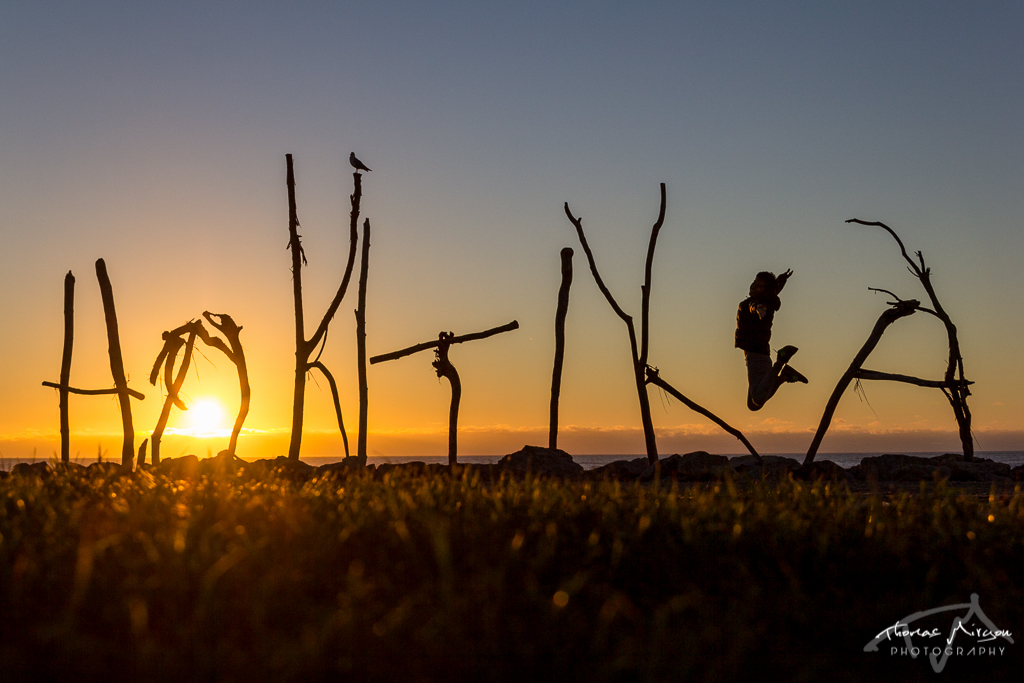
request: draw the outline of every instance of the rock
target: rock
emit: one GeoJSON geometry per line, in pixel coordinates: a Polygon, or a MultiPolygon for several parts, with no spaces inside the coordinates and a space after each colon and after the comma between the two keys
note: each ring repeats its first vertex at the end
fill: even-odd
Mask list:
{"type": "Polygon", "coordinates": [[[631,460],[622,460],[613,462],[594,469],[587,472],[587,477],[595,480],[632,481],[641,477],[650,464],[646,457],[642,457],[631,460]]]}
{"type": "Polygon", "coordinates": [[[936,477],[953,481],[972,481],[991,482],[1012,480],[1011,469],[1009,465],[982,458],[967,463],[961,454],[948,454],[932,457],[913,456],[898,454],[885,454],[864,458],[855,469],[857,476],[866,480],[887,481],[912,481],[931,480],[936,477]]]}
{"type": "Polygon", "coordinates": [[[452,471],[447,464],[435,463],[425,463],[421,461],[414,461],[403,463],[379,463],[373,471],[374,479],[380,480],[389,475],[423,476],[438,477],[452,475],[452,471]]]}
{"type": "Polygon", "coordinates": [[[1019,481],[1024,480],[1024,465],[1020,465],[1011,469],[1011,476],[1014,480],[1019,481]]]}
{"type": "Polygon", "coordinates": [[[154,467],[155,471],[170,478],[183,479],[193,478],[199,475],[199,459],[194,453],[175,458],[162,459],[160,463],[154,467]]]}
{"type": "Polygon", "coordinates": [[[316,468],[316,476],[320,478],[332,478],[345,479],[351,474],[361,472],[372,471],[373,465],[365,465],[361,463],[359,458],[355,456],[348,456],[340,461],[333,463],[326,464],[316,468]]]}
{"type": "Polygon", "coordinates": [[[303,482],[308,481],[315,476],[317,468],[296,459],[291,459],[285,456],[279,456],[272,459],[262,459],[244,463],[242,470],[246,476],[251,478],[264,479],[274,477],[303,482]]]}
{"type": "Polygon", "coordinates": [[[731,469],[737,474],[749,479],[776,482],[787,479],[791,473],[799,471],[801,464],[795,459],[782,456],[775,456],[769,455],[763,456],[760,464],[753,455],[732,457],[729,461],[731,469]]]}
{"type": "Polygon", "coordinates": [[[971,461],[966,461],[961,454],[946,454],[933,459],[934,461],[942,463],[950,469],[950,481],[977,481],[984,482],[1009,481],[1013,479],[1012,468],[1007,464],[984,458],[976,458],[971,461]]]}
{"type": "Polygon", "coordinates": [[[10,472],[12,476],[29,477],[47,477],[52,473],[48,463],[44,461],[32,463],[18,463],[13,466],[10,472]]]}
{"type": "Polygon", "coordinates": [[[88,470],[86,466],[77,463],[69,462],[66,463],[62,462],[57,462],[54,466],[54,471],[61,471],[70,474],[72,473],[78,475],[86,474],[88,470]]]}
{"type": "Polygon", "coordinates": [[[114,477],[126,472],[121,464],[110,461],[104,461],[102,462],[95,462],[91,464],[86,468],[89,476],[94,478],[109,477],[114,477]]]}
{"type": "Polygon", "coordinates": [[[524,475],[528,472],[534,475],[568,478],[576,478],[582,476],[584,470],[582,466],[572,460],[571,455],[559,449],[554,450],[546,448],[526,445],[518,452],[504,456],[495,466],[497,470],[515,475],[524,475]]]}
{"type": "Polygon", "coordinates": [[[244,460],[226,450],[222,450],[214,457],[199,460],[198,465],[200,475],[217,476],[236,476],[242,473],[246,464],[244,460]]]}
{"type": "Polygon", "coordinates": [[[677,455],[670,456],[662,466],[662,476],[665,476],[665,472],[675,472],[679,479],[692,479],[705,480],[721,476],[729,466],[729,460],[726,456],[714,455],[704,451],[696,451],[681,456],[677,455]]]}
{"type": "Polygon", "coordinates": [[[780,481],[788,478],[789,474],[799,470],[801,465],[797,460],[788,457],[767,455],[762,457],[762,462],[758,463],[757,459],[752,455],[734,457],[729,460],[729,465],[737,474],[741,474],[756,480],[780,481]]]}
{"type": "Polygon", "coordinates": [[[828,481],[846,481],[851,478],[847,471],[836,463],[828,460],[823,460],[819,461],[813,461],[808,467],[802,466],[793,472],[795,478],[811,481],[823,480],[828,481]]]}
{"type": "Polygon", "coordinates": [[[652,481],[656,475],[663,479],[672,479],[686,481],[705,481],[719,477],[729,468],[729,459],[724,456],[710,454],[705,451],[697,451],[682,455],[676,454],[660,459],[656,466],[652,467],[648,465],[640,476],[641,481],[652,481]]]}

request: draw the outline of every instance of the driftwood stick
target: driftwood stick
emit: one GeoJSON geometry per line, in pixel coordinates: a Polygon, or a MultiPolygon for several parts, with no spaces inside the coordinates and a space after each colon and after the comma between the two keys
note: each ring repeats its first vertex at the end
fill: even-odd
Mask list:
{"type": "Polygon", "coordinates": [[[594,257],[585,235],[582,224],[582,217],[576,218],[571,211],[567,202],[564,205],[564,210],[567,216],[574,226],[581,244],[587,257],[589,266],[596,283],[602,293],[616,314],[627,323],[631,323],[632,317],[625,313],[618,304],[604,283],[598,271],[594,257]]]}
{"type": "MultiPolygon", "coordinates": [[[[358,302],[356,312],[357,361],[359,394],[359,407],[357,453],[358,463],[365,466],[367,459],[368,390],[367,381],[366,330],[366,297],[371,226],[369,219],[365,219],[361,254],[360,273],[358,289],[358,302]]],[[[356,173],[357,177],[361,175],[356,173]]]]}
{"type": "Polygon", "coordinates": [[[355,172],[353,176],[354,182],[354,190],[350,198],[351,207],[350,218],[350,240],[349,253],[343,277],[335,296],[324,315],[317,329],[308,342],[308,357],[326,334],[328,327],[345,295],[353,272],[358,240],[358,222],[362,192],[361,187],[362,174],[355,172]]]}
{"type": "MultiPolygon", "coordinates": [[[[174,381],[174,365],[178,352],[185,342],[181,335],[190,330],[194,324],[194,320],[172,331],[165,331],[162,336],[165,342],[160,353],[155,361],[149,378],[150,384],[155,385],[160,372],[161,363],[163,366],[165,387],[171,387],[174,381]]],[[[168,394],[175,406],[182,410],[187,409],[179,397],[168,394]]]]}
{"type": "Polygon", "coordinates": [[[645,447],[649,462],[653,466],[657,464],[659,460],[656,438],[651,414],[649,398],[646,386],[645,367],[641,367],[637,361],[638,355],[637,341],[632,319],[626,321],[632,356],[634,360],[633,364],[634,378],[640,409],[645,442],[645,447]]]}
{"type": "Polygon", "coordinates": [[[756,459],[759,463],[763,461],[760,455],[742,433],[711,412],[686,397],[659,376],[658,368],[647,367],[646,372],[646,381],[660,387],[689,408],[713,421],[724,430],[738,439],[756,459]]]}
{"type": "Polygon", "coordinates": [[[920,303],[915,300],[907,300],[898,303],[881,314],[866,341],[851,363],[848,369],[840,379],[829,399],[818,427],[804,461],[804,466],[809,466],[813,461],[817,451],[826,432],[843,393],[854,378],[868,356],[878,344],[884,331],[893,323],[900,318],[913,314],[920,303]]]}
{"type": "Polygon", "coordinates": [[[512,322],[480,332],[451,337],[445,342],[438,340],[417,344],[400,350],[376,356],[370,358],[370,364],[394,360],[425,350],[439,347],[443,342],[451,345],[485,338],[509,331],[518,329],[519,325],[514,319],[512,322]]]}
{"type": "MultiPolygon", "coordinates": [[[[860,369],[855,373],[855,377],[859,379],[870,380],[884,380],[901,382],[923,387],[945,389],[951,388],[951,385],[945,380],[928,380],[906,375],[860,369]]],[[[955,387],[974,384],[974,382],[965,380],[962,381],[954,380],[952,386],[955,387]]]]}
{"type": "MultiPolygon", "coordinates": [[[[160,450],[162,435],[166,428],[172,405],[176,405],[183,410],[187,410],[179,397],[183,385],[190,365],[196,338],[198,334],[197,327],[201,327],[201,323],[193,320],[188,338],[184,343],[184,354],[177,374],[172,381],[170,377],[180,344],[175,345],[173,350],[166,355],[165,363],[168,371],[165,375],[165,386],[167,395],[157,422],[151,437],[152,445],[151,462],[155,465],[160,465],[160,450]]],[[[178,337],[167,337],[168,347],[173,339],[181,339],[178,337]]]]}
{"type": "Polygon", "coordinates": [[[555,322],[555,351],[552,376],[549,428],[549,449],[553,450],[557,449],[558,420],[561,377],[562,376],[565,342],[565,324],[569,301],[569,297],[573,274],[572,259],[574,253],[572,248],[567,247],[562,249],[560,253],[561,263],[561,284],[558,292],[555,322]]]}
{"type": "Polygon", "coordinates": [[[458,413],[461,396],[461,382],[457,372],[448,359],[449,348],[454,344],[486,338],[501,333],[518,329],[518,322],[514,320],[511,323],[480,332],[457,336],[450,332],[440,332],[436,341],[422,343],[392,353],[376,356],[370,359],[371,364],[397,359],[421,351],[434,348],[436,356],[432,364],[438,376],[448,378],[452,392],[449,421],[449,464],[454,465],[457,461],[457,429],[458,413]]]}
{"type": "Polygon", "coordinates": [[[137,467],[141,467],[144,463],[145,464],[148,439],[144,439],[138,448],[137,467]]]}
{"type": "Polygon", "coordinates": [[[949,353],[945,375],[947,386],[942,390],[950,404],[957,422],[965,460],[972,461],[974,457],[974,444],[971,429],[972,415],[966,399],[972,394],[965,379],[962,355],[960,349],[956,326],[942,306],[930,280],[930,272],[920,251],[916,251],[917,262],[910,258],[902,241],[894,230],[882,222],[867,222],[855,218],[845,222],[880,227],[887,231],[896,241],[905,260],[909,263],[910,270],[920,281],[932,304],[933,314],[942,321],[947,333],[949,353]]]}
{"type": "MultiPolygon", "coordinates": [[[[887,294],[893,297],[894,301],[887,302],[888,305],[894,305],[904,300],[903,299],[889,290],[881,288],[869,287],[868,290],[887,294]]],[[[916,310],[938,317],[941,317],[933,310],[924,306],[919,306],[916,310]]]]}
{"type": "Polygon", "coordinates": [[[122,466],[131,469],[135,455],[134,444],[134,432],[130,401],[130,394],[124,369],[119,337],[117,321],[111,285],[103,258],[97,260],[95,266],[101,292],[108,338],[108,349],[111,371],[117,392],[122,419],[123,433],[122,466]]]}
{"type": "Polygon", "coordinates": [[[202,315],[212,326],[223,334],[227,340],[227,344],[219,338],[208,334],[201,324],[197,326],[200,338],[208,345],[218,349],[236,366],[240,390],[240,405],[233,427],[228,449],[231,454],[236,454],[237,442],[243,425],[249,411],[251,399],[251,388],[247,371],[247,366],[243,347],[240,340],[240,333],[242,326],[237,325],[229,314],[215,314],[205,310],[202,315]]]}
{"type": "Polygon", "coordinates": [[[439,336],[439,344],[436,350],[436,358],[432,364],[436,371],[438,377],[444,377],[448,379],[451,387],[451,399],[449,417],[449,439],[448,450],[449,466],[457,465],[457,432],[458,414],[461,398],[461,381],[455,368],[449,361],[448,352],[452,338],[451,333],[441,332],[439,336]]]}
{"type": "Polygon", "coordinates": [[[74,299],[75,279],[70,269],[64,279],[64,335],[62,359],[60,378],[60,397],[59,401],[61,445],[61,462],[69,463],[70,443],[69,414],[69,387],[74,335],[74,299]]]}
{"type": "Polygon", "coordinates": [[[339,394],[336,382],[332,374],[322,362],[318,360],[310,363],[310,369],[314,368],[319,370],[327,380],[332,394],[332,397],[340,432],[342,436],[346,458],[350,455],[347,433],[344,425],[339,394]]]}
{"type": "Polygon", "coordinates": [[[302,248],[299,234],[295,192],[295,180],[292,154],[286,154],[288,202],[289,210],[289,248],[291,252],[294,308],[295,358],[293,396],[293,410],[289,449],[289,458],[298,459],[301,442],[304,408],[305,385],[309,354],[307,350],[304,329],[304,318],[302,297],[301,270],[305,258],[302,248]]]}
{"type": "MultiPolygon", "coordinates": [[[[305,340],[300,273],[302,265],[306,263],[297,229],[299,224],[296,213],[295,185],[292,156],[287,154],[287,179],[289,199],[289,225],[290,239],[289,246],[292,250],[293,285],[296,317],[295,327],[296,345],[296,357],[292,425],[288,457],[298,460],[301,444],[306,374],[319,360],[310,363],[309,359],[316,348],[325,339],[329,325],[336,313],[345,294],[353,272],[358,236],[358,222],[361,198],[361,175],[358,171],[353,174],[354,190],[351,196],[350,233],[350,243],[348,259],[341,283],[311,339],[305,340]]],[[[343,431],[343,437],[348,440],[343,431]]],[[[319,368],[325,367],[320,363],[319,368]]]]}
{"type": "Polygon", "coordinates": [[[854,218],[855,219],[848,219],[845,223],[854,223],[866,226],[879,227],[887,231],[896,241],[901,251],[902,256],[908,263],[913,273],[918,276],[922,273],[917,263],[912,260],[908,254],[904,244],[901,239],[894,230],[887,225],[881,222],[869,222],[854,218]]]}
{"type": "MultiPolygon", "coordinates": [[[[118,394],[121,390],[116,388],[96,389],[82,389],[68,386],[67,389],[68,393],[80,395],[111,395],[118,394]]],[[[128,388],[126,390],[129,396],[141,400],[145,399],[145,395],[135,390],[128,388]]],[[[42,386],[58,389],[61,389],[62,385],[58,383],[43,381],[42,386]]]]}
{"type": "Polygon", "coordinates": [[[645,373],[647,358],[649,330],[649,302],[654,251],[658,235],[664,220],[666,200],[665,185],[661,183],[661,203],[659,217],[652,229],[645,267],[645,281],[642,289],[641,339],[638,345],[632,317],[625,313],[617,303],[600,276],[593,254],[588,244],[582,224],[582,218],[575,218],[566,202],[564,206],[565,213],[574,226],[581,244],[587,256],[589,265],[596,283],[613,310],[626,324],[629,336],[634,379],[639,402],[647,455],[652,466],[658,462],[657,444],[651,414],[649,397],[647,393],[645,373]]]}
{"type": "Polygon", "coordinates": [[[641,324],[641,348],[638,363],[646,368],[648,359],[649,337],[649,314],[652,274],[653,262],[657,239],[665,218],[666,206],[666,188],[665,183],[660,183],[660,206],[659,217],[652,228],[645,266],[645,279],[642,287],[641,324]]]}

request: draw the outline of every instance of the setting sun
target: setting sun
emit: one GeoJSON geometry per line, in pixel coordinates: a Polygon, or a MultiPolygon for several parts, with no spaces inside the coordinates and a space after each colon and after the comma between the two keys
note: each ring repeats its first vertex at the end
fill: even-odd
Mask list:
{"type": "Polygon", "coordinates": [[[196,400],[185,414],[188,429],[192,436],[210,437],[219,436],[226,436],[229,432],[229,428],[226,423],[226,412],[217,398],[204,397],[196,400]]]}

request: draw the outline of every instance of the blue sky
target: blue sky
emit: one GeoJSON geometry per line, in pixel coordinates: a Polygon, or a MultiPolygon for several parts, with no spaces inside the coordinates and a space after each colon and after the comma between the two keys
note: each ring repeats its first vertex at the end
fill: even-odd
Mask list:
{"type": "MultiPolygon", "coordinates": [[[[75,376],[81,384],[110,384],[91,262],[104,255],[114,281],[130,371],[141,385],[160,346],[160,333],[207,309],[229,311],[244,327],[255,379],[251,425],[277,430],[288,426],[290,295],[283,154],[295,154],[300,214],[311,264],[306,274],[307,318],[319,317],[338,280],[351,179],[345,157],[353,150],[375,170],[364,179],[364,211],[373,224],[368,347],[372,355],[431,338],[441,329],[468,332],[519,319],[521,331],[458,349],[466,429],[511,436],[467,442],[483,453],[515,449],[545,426],[559,248],[577,245],[561,204],[582,215],[603,275],[624,307],[638,315],[646,238],[657,213],[658,182],[668,185],[668,214],[655,265],[651,358],[666,379],[743,430],[799,451],[836,382],[885,305],[867,286],[886,287],[910,298],[922,294],[887,235],[842,223],[847,217],[886,221],[929,260],[938,292],[960,328],[980,443],[1023,448],[1018,271],[1022,257],[1024,8],[1018,3],[229,3],[33,3],[0,3],[0,268],[2,433],[21,441],[56,432],[56,397],[37,385],[59,369],[62,274],[72,268],[80,280],[75,376]],[[731,346],[736,305],[756,271],[795,269],[772,340],[802,348],[793,363],[812,380],[807,387],[786,387],[761,414],[745,411],[742,355],[731,346]]],[[[575,426],[591,452],[608,429],[627,436],[607,448],[642,450],[624,328],[599,296],[577,248],[562,424],[575,426]]],[[[424,438],[442,453],[448,396],[425,360],[407,359],[371,370],[371,431],[424,438]]],[[[954,422],[939,392],[868,385],[868,403],[846,396],[835,432],[893,438],[951,432],[954,422]]],[[[889,332],[868,365],[931,377],[941,375],[945,356],[942,328],[918,315],[889,332]]],[[[346,414],[354,416],[356,400],[351,301],[345,300],[325,355],[342,382],[346,414]]],[[[656,424],[672,449],[688,449],[707,428],[698,416],[654,398],[656,424]]],[[[98,434],[117,430],[116,407],[104,399],[80,399],[72,414],[98,434]]],[[[231,369],[207,364],[192,391],[232,397],[231,369]]],[[[308,397],[310,430],[330,430],[329,401],[308,397]]],[[[149,385],[137,422],[152,423],[159,393],[149,385]]],[[[401,448],[381,436],[380,452],[401,448]]]]}

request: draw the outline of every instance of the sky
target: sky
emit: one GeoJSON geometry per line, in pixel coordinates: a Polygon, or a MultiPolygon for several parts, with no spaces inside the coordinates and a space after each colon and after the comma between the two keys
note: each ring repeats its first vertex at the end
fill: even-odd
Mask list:
{"type": "MultiPolygon", "coordinates": [[[[154,428],[164,390],[147,382],[163,333],[208,310],[230,314],[241,326],[254,395],[238,453],[259,458],[287,452],[295,353],[284,154],[294,155],[299,219],[309,264],[303,272],[307,329],[315,326],[337,288],[346,259],[352,151],[374,170],[363,177],[363,214],[372,224],[367,305],[367,351],[372,356],[436,338],[439,331],[470,333],[518,320],[519,330],[452,348],[451,360],[461,375],[460,454],[503,454],[546,441],[560,249],[575,247],[558,444],[571,453],[642,453],[644,446],[625,327],[596,288],[562,205],[581,216],[601,274],[621,306],[639,321],[645,252],[664,182],[668,209],[654,260],[649,360],[673,386],[744,432],[761,452],[805,452],[830,394],[889,300],[868,287],[888,288],[904,298],[926,297],[888,234],[844,220],[885,221],[926,258],[938,296],[959,329],[979,450],[1024,450],[1024,321],[1020,306],[1024,202],[1024,5],[1010,2],[517,2],[0,2],[0,457],[51,456],[58,447],[58,396],[40,383],[59,377],[63,331],[63,277],[70,269],[77,277],[73,386],[112,387],[94,261],[104,257],[111,276],[129,385],[147,396],[132,407],[139,441],[154,428]],[[733,347],[736,308],[757,271],[794,269],[775,320],[772,344],[800,347],[792,362],[810,384],[785,386],[760,413],[747,411],[743,354],[733,347]]],[[[953,414],[940,391],[866,381],[843,397],[821,452],[958,450],[953,414]]],[[[429,351],[368,368],[370,455],[445,455],[450,388],[433,373],[429,351]]],[[[163,455],[216,453],[228,440],[198,435],[229,426],[239,401],[234,366],[208,348],[197,357],[183,391],[194,416],[174,410],[163,455]],[[221,422],[196,405],[221,405],[221,422]]],[[[946,339],[939,321],[919,313],[890,327],[865,367],[938,379],[946,368],[946,339]]],[[[743,452],[738,441],[652,386],[650,394],[660,452],[743,452]]],[[[333,321],[322,359],[338,379],[347,429],[354,442],[358,402],[353,285],[333,321]]],[[[72,456],[120,453],[120,418],[114,397],[71,398],[72,456]]],[[[337,455],[342,448],[326,383],[318,375],[307,386],[303,457],[337,455]]]]}

